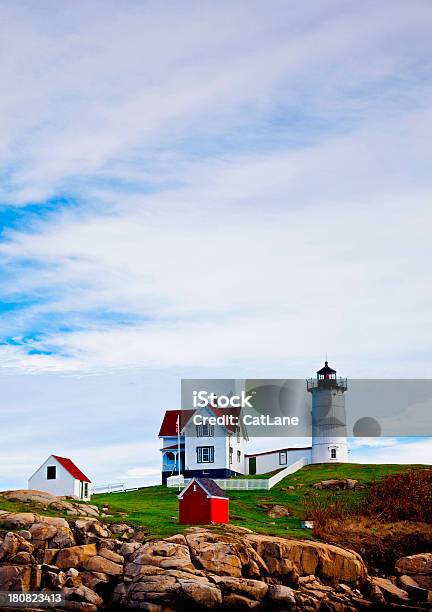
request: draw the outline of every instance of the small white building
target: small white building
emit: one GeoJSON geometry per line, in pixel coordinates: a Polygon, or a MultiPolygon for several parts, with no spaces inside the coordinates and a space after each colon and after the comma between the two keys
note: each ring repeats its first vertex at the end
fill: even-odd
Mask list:
{"type": "Polygon", "coordinates": [[[85,501],[90,501],[90,479],[75,465],[71,459],[62,457],[55,455],[50,455],[46,461],[42,464],[30,478],[28,482],[28,488],[32,490],[38,490],[48,492],[58,496],[66,496],[85,501]]]}

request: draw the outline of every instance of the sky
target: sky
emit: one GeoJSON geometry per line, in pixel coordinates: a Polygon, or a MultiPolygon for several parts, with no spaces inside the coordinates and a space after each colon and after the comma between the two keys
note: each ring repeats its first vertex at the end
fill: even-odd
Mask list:
{"type": "MultiPolygon", "coordinates": [[[[194,1],[96,0],[92,2],[4,0],[0,5],[2,94],[0,105],[0,489],[26,486],[27,478],[52,453],[72,457],[97,485],[112,482],[157,483],[160,469],[158,430],[164,409],[179,407],[181,377],[307,378],[321,366],[326,352],[332,365],[349,378],[430,378],[432,359],[430,236],[432,228],[432,104],[431,3],[427,0],[362,1],[194,1]]],[[[432,437],[353,442],[351,460],[383,462],[432,462],[432,437]]]]}

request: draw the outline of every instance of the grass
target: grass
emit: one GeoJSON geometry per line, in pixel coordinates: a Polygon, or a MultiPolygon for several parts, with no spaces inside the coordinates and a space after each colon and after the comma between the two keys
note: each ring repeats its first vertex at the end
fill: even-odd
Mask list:
{"type": "MultiPolygon", "coordinates": [[[[314,491],[311,486],[318,481],[334,478],[353,478],[359,480],[360,484],[367,486],[387,476],[423,466],[342,464],[322,464],[305,467],[284,479],[269,491],[227,491],[230,501],[230,522],[235,525],[246,527],[260,533],[301,538],[313,538],[311,531],[302,529],[300,524],[305,515],[305,503],[313,493],[323,500],[333,495],[356,503],[367,495],[367,489],[359,491],[314,491]],[[288,507],[293,516],[282,518],[271,519],[267,515],[266,504],[279,504],[288,507]],[[294,490],[288,490],[290,486],[295,486],[294,490]]],[[[91,502],[101,507],[107,504],[110,513],[116,515],[116,520],[120,519],[142,528],[151,536],[168,536],[183,530],[184,526],[177,524],[177,490],[159,486],[154,486],[127,493],[115,493],[94,495],[91,502]]]]}
{"type": "MultiPolygon", "coordinates": [[[[359,503],[367,494],[369,485],[382,479],[387,476],[426,466],[400,465],[320,464],[305,467],[284,479],[269,491],[227,491],[230,501],[230,522],[235,525],[246,527],[260,533],[301,538],[313,538],[312,531],[301,529],[301,521],[305,516],[305,505],[312,496],[325,500],[332,497],[352,503],[359,503]],[[312,489],[312,485],[319,481],[333,478],[351,478],[359,480],[359,483],[366,486],[365,490],[332,492],[327,490],[317,491],[312,489]],[[267,516],[266,504],[279,504],[288,507],[291,513],[289,517],[272,519],[267,516]],[[295,487],[291,491],[288,487],[295,487]]],[[[93,495],[91,503],[100,507],[108,507],[107,513],[112,515],[106,522],[126,522],[144,531],[148,537],[166,537],[183,531],[186,526],[179,525],[177,517],[178,513],[177,490],[161,486],[153,486],[130,492],[93,495]]],[[[0,510],[8,510],[16,512],[35,511],[42,514],[61,515],[61,513],[45,511],[24,503],[9,502],[0,496],[0,510]]]]}

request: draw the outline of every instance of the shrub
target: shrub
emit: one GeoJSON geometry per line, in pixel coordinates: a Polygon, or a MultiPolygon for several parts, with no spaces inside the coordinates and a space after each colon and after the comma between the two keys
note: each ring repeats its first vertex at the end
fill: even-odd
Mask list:
{"type": "Polygon", "coordinates": [[[361,507],[361,515],[377,518],[383,521],[414,521],[432,523],[432,468],[423,470],[415,470],[404,473],[393,475],[371,485],[368,494],[361,507]]]}

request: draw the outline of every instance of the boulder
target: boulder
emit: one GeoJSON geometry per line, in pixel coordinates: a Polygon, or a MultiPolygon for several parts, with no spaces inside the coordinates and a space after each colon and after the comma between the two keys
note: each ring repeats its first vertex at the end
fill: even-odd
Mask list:
{"type": "Polygon", "coordinates": [[[99,551],[99,555],[115,563],[123,565],[124,561],[124,557],[117,553],[113,551],[106,548],[101,548],[99,551]]]}
{"type": "Polygon", "coordinates": [[[323,489],[338,490],[355,489],[358,484],[358,480],[352,479],[331,479],[327,480],[321,481],[312,485],[314,489],[323,489]]]}
{"type": "Polygon", "coordinates": [[[223,609],[242,610],[252,610],[258,608],[261,604],[257,601],[236,593],[231,593],[224,596],[223,599],[223,609]]]}
{"type": "Polygon", "coordinates": [[[400,574],[432,574],[432,553],[423,553],[419,554],[403,557],[396,562],[395,567],[396,571],[400,574]]]}
{"type": "Polygon", "coordinates": [[[259,577],[261,573],[267,572],[267,568],[264,562],[249,543],[245,542],[245,538],[233,535],[222,536],[211,532],[205,529],[187,530],[186,537],[195,564],[205,570],[218,574],[237,577],[241,577],[243,574],[248,577],[259,577]]]}
{"type": "Polygon", "coordinates": [[[268,600],[273,603],[279,606],[284,605],[294,605],[296,602],[293,589],[289,587],[282,585],[270,585],[268,589],[268,600]]]}
{"type": "Polygon", "coordinates": [[[44,507],[48,507],[51,503],[57,501],[57,497],[54,495],[47,492],[35,490],[29,490],[25,489],[23,490],[6,491],[2,493],[3,497],[10,501],[14,501],[24,503],[34,503],[44,507]]]}
{"type": "Polygon", "coordinates": [[[417,601],[427,602],[432,603],[432,575],[422,575],[424,578],[429,579],[429,585],[425,588],[427,583],[422,586],[420,581],[414,579],[414,576],[404,575],[399,577],[398,582],[400,587],[408,593],[411,597],[417,601]]]}
{"type": "Polygon", "coordinates": [[[121,547],[120,552],[121,555],[125,558],[129,558],[136,550],[140,548],[141,544],[137,542],[124,542],[121,547]]]}
{"type": "Polygon", "coordinates": [[[97,554],[96,544],[84,544],[86,545],[75,546],[62,549],[58,553],[55,561],[57,566],[62,569],[75,568],[79,568],[89,559],[97,554]]]}
{"type": "Polygon", "coordinates": [[[0,560],[8,560],[15,556],[19,552],[27,552],[31,554],[34,550],[34,546],[21,536],[18,534],[12,532],[8,532],[5,536],[4,540],[0,547],[0,560]]]}
{"type": "Polygon", "coordinates": [[[268,510],[267,515],[271,518],[277,518],[286,517],[290,516],[290,513],[287,507],[281,505],[275,504],[268,510]]]}
{"type": "Polygon", "coordinates": [[[222,591],[224,594],[235,593],[255,600],[260,601],[266,596],[268,589],[268,585],[264,582],[257,580],[243,578],[239,578],[223,576],[219,577],[213,575],[213,580],[222,591]]]}
{"type": "Polygon", "coordinates": [[[0,515],[0,527],[4,529],[14,529],[27,528],[31,526],[35,521],[35,513],[7,513],[0,515]]]}
{"type": "Polygon", "coordinates": [[[351,583],[367,577],[367,571],[362,559],[356,552],[344,549],[337,546],[316,542],[292,540],[255,534],[245,535],[245,538],[265,561],[271,575],[285,577],[295,581],[295,574],[302,576],[313,574],[327,580],[340,581],[351,583]]]}
{"type": "Polygon", "coordinates": [[[102,598],[98,594],[88,587],[84,585],[79,586],[70,588],[64,588],[63,591],[66,600],[84,601],[95,605],[96,606],[100,606],[104,603],[102,598]]]}
{"type": "Polygon", "coordinates": [[[99,555],[94,555],[96,556],[92,556],[83,562],[84,568],[89,571],[102,573],[106,574],[110,576],[118,576],[122,575],[123,571],[123,566],[108,559],[99,555]]]}
{"type": "Polygon", "coordinates": [[[0,567],[0,591],[17,591],[19,592],[40,589],[42,573],[38,566],[33,567],[26,565],[22,566],[16,565],[4,565],[0,567]]]}
{"type": "Polygon", "coordinates": [[[151,565],[167,569],[178,569],[187,568],[194,569],[191,559],[188,546],[160,540],[156,540],[144,544],[134,553],[129,557],[129,563],[137,565],[151,565]]]}
{"type": "Polygon", "coordinates": [[[201,608],[205,608],[210,609],[219,607],[222,603],[222,595],[220,590],[215,585],[205,584],[201,581],[193,580],[195,579],[185,580],[180,579],[179,582],[181,589],[181,596],[195,605],[201,608]]]}
{"type": "Polygon", "coordinates": [[[409,604],[410,599],[407,592],[404,590],[399,588],[389,580],[384,578],[377,577],[373,577],[372,582],[380,589],[384,596],[385,600],[391,602],[402,605],[409,604]]]}

